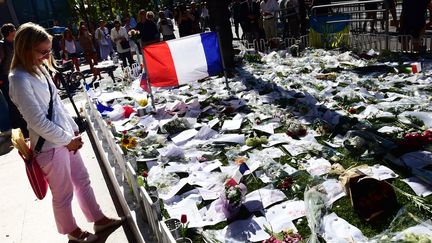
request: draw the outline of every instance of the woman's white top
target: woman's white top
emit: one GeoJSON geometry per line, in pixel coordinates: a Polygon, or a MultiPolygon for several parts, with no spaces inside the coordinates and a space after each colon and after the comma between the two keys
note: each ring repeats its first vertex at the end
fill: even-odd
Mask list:
{"type": "Polygon", "coordinates": [[[72,53],[76,53],[76,47],[75,42],[76,41],[72,40],[71,41],[65,40],[65,50],[69,53],[74,54],[72,53]]]}
{"type": "Polygon", "coordinates": [[[11,99],[17,107],[27,124],[32,148],[33,150],[40,136],[46,139],[42,151],[57,147],[64,146],[70,143],[74,136],[74,132],[78,131],[78,127],[65,108],[58,94],[58,92],[51,78],[45,68],[38,70],[38,76],[33,76],[22,68],[12,69],[9,75],[9,92],[11,99]],[[53,111],[52,118],[50,121],[47,117],[50,99],[50,94],[47,79],[53,94],[53,111]]]}
{"type": "Polygon", "coordinates": [[[127,32],[126,28],[122,27],[121,26],[118,32],[115,28],[112,28],[111,31],[111,37],[112,41],[116,43],[117,52],[120,53],[124,53],[131,50],[129,49],[131,48],[123,49],[120,44],[121,40],[114,41],[116,38],[121,37],[126,38],[124,39],[129,40],[129,36],[127,32]]]}

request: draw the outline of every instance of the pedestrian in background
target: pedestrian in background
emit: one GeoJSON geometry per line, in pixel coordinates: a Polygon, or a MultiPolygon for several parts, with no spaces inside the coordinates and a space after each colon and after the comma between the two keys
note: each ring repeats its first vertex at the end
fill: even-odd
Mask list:
{"type": "Polygon", "coordinates": [[[116,44],[117,51],[121,60],[122,60],[122,66],[125,67],[132,65],[134,62],[131,54],[128,34],[125,28],[120,25],[120,21],[116,20],[114,22],[114,27],[111,31],[111,37],[112,41],[116,44]]]}
{"type": "Polygon", "coordinates": [[[147,45],[154,43],[157,41],[155,38],[159,33],[157,26],[154,22],[148,20],[147,17],[147,11],[143,9],[139,11],[139,22],[136,27],[136,28],[140,33],[141,44],[141,48],[146,46],[147,45]]]}
{"type": "Polygon", "coordinates": [[[200,20],[201,32],[205,32],[207,27],[208,27],[209,21],[209,12],[207,8],[207,5],[204,1],[201,5],[201,13],[200,20]]]}
{"type": "MultiPolygon", "coordinates": [[[[431,0],[417,0],[415,4],[410,1],[404,0],[402,3],[402,10],[400,18],[400,34],[405,35],[411,35],[413,39],[411,43],[415,51],[420,51],[420,39],[422,35],[424,35],[426,29],[430,28],[432,25],[432,7],[431,0]],[[426,14],[429,9],[429,20],[426,24],[426,14]]],[[[408,45],[408,41],[404,38],[402,42],[403,48],[405,50],[409,50],[408,45]]]]}
{"type": "Polygon", "coordinates": [[[185,7],[187,6],[183,5],[180,5],[179,8],[179,13],[178,22],[179,33],[180,37],[182,37],[190,35],[194,33],[193,31],[193,27],[195,19],[196,18],[192,15],[190,10],[185,7]]]}
{"type": "Polygon", "coordinates": [[[78,38],[80,45],[83,50],[86,62],[90,65],[90,69],[93,73],[93,81],[95,81],[97,77],[98,75],[100,80],[101,79],[102,79],[100,72],[94,67],[98,64],[98,60],[96,50],[93,43],[93,37],[89,32],[86,26],[87,25],[81,25],[79,30],[79,34],[78,38]]]}
{"type": "Polygon", "coordinates": [[[259,4],[257,2],[250,0],[248,0],[242,3],[241,2],[240,12],[240,16],[242,29],[247,40],[249,41],[258,40],[260,36],[259,32],[260,32],[259,26],[260,8],[259,4]]]}
{"type": "Polygon", "coordinates": [[[159,30],[162,35],[163,39],[163,41],[172,40],[170,39],[175,39],[174,30],[174,25],[171,19],[166,17],[164,12],[160,11],[159,14],[159,20],[157,24],[157,26],[159,30]]]}
{"type": "Polygon", "coordinates": [[[106,60],[111,53],[112,49],[111,40],[108,28],[105,27],[105,23],[102,19],[100,20],[99,21],[99,27],[97,28],[95,32],[96,38],[99,44],[100,50],[100,56],[101,60],[106,60]]]}
{"type": "Polygon", "coordinates": [[[3,96],[7,103],[8,109],[8,116],[10,121],[9,123],[12,128],[21,128],[25,138],[29,137],[27,126],[27,124],[18,110],[16,106],[12,101],[9,94],[9,80],[8,76],[14,53],[14,42],[16,31],[15,27],[12,23],[8,23],[3,25],[0,29],[3,39],[0,43],[0,89],[2,90],[3,96]]]}
{"type": "Polygon", "coordinates": [[[55,86],[47,70],[44,65],[52,66],[47,62],[51,54],[51,37],[41,26],[31,23],[25,23],[17,31],[13,58],[11,66],[10,81],[10,96],[28,123],[31,144],[34,149],[40,136],[44,138],[45,142],[36,158],[49,184],[52,195],[53,210],[58,232],[62,234],[67,234],[69,239],[79,242],[93,242],[97,239],[96,235],[83,230],[77,226],[72,210],[71,203],[75,192],[80,206],[87,220],[94,223],[94,232],[100,232],[112,226],[121,224],[122,219],[112,219],[105,216],[96,201],[94,193],[90,184],[89,175],[81,157],[79,150],[83,145],[82,139],[78,132],[78,127],[66,110],[58,94],[55,86]],[[48,106],[52,106],[52,119],[47,118],[48,106]]]}
{"type": "MultiPolygon", "coordinates": [[[[241,22],[240,8],[241,4],[240,0],[236,0],[232,3],[231,8],[232,16],[233,20],[234,28],[236,36],[237,39],[241,39],[241,37],[239,34],[239,26],[241,22]]],[[[242,31],[244,32],[243,28],[242,26],[242,31]]]]}
{"type": "Polygon", "coordinates": [[[63,35],[62,43],[62,47],[64,58],[64,60],[71,60],[75,67],[75,70],[79,72],[80,71],[80,67],[76,45],[76,41],[72,34],[71,30],[67,28],[63,35]]]}
{"type": "Polygon", "coordinates": [[[277,0],[262,0],[260,4],[261,12],[263,20],[263,26],[267,41],[272,41],[276,36],[277,38],[277,23],[279,7],[277,0]]]}

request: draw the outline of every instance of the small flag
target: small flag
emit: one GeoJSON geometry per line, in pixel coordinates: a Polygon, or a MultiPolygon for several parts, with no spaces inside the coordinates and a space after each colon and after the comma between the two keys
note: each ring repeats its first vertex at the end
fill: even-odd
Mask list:
{"type": "Polygon", "coordinates": [[[97,96],[94,91],[95,90],[91,89],[90,85],[86,83],[85,84],[85,88],[87,93],[90,98],[95,99],[97,98],[97,96]]]}
{"type": "Polygon", "coordinates": [[[96,103],[97,110],[101,113],[106,112],[104,111],[110,112],[114,110],[112,107],[109,107],[104,105],[98,101],[96,103]]]}
{"type": "Polygon", "coordinates": [[[246,163],[242,163],[239,168],[240,173],[243,175],[246,171],[250,170],[246,163]]]}
{"type": "Polygon", "coordinates": [[[150,93],[150,88],[149,90],[147,79],[147,75],[146,73],[142,73],[141,75],[140,86],[142,89],[148,93],[150,93]]]}
{"type": "Polygon", "coordinates": [[[243,174],[238,170],[236,170],[235,175],[231,178],[234,180],[239,184],[243,176],[243,174]]]}

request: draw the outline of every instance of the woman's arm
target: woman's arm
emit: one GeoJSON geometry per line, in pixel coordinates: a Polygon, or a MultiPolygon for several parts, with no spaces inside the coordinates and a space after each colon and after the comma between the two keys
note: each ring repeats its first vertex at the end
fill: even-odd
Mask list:
{"type": "MultiPolygon", "coordinates": [[[[73,134],[63,130],[60,126],[49,120],[46,116],[46,111],[42,110],[37,102],[33,88],[30,83],[32,78],[28,73],[16,73],[9,76],[10,80],[10,94],[12,100],[18,108],[24,119],[27,123],[29,127],[46,140],[57,145],[68,145],[72,140],[73,134]]],[[[53,87],[53,95],[57,95],[53,87]]]]}

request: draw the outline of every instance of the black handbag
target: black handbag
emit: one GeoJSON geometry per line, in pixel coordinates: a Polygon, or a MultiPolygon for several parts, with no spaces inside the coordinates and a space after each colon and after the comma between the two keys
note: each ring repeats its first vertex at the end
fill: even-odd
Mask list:
{"type": "Polygon", "coordinates": [[[123,50],[124,49],[129,49],[130,47],[129,41],[127,40],[122,40],[120,43],[120,44],[123,50]]]}

